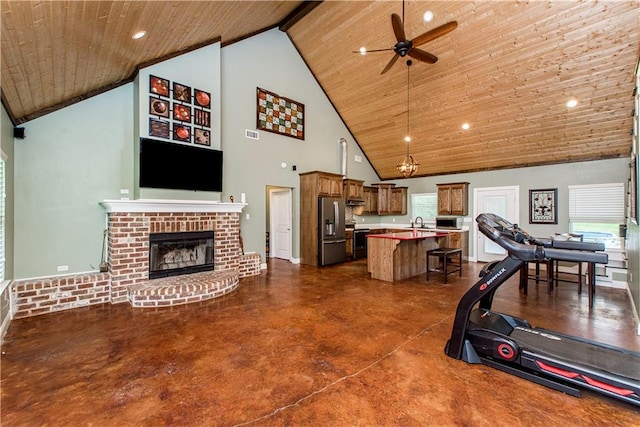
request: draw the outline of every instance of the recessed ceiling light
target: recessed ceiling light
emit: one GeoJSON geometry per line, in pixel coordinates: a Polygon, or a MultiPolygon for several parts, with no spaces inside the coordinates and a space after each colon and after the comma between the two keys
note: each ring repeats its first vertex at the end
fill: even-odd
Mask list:
{"type": "Polygon", "coordinates": [[[137,40],[142,38],[147,34],[146,31],[142,30],[137,32],[132,35],[132,39],[137,40]]]}
{"type": "Polygon", "coordinates": [[[578,100],[575,99],[571,99],[567,101],[566,105],[568,108],[572,108],[577,106],[578,104],[578,100]]]}
{"type": "Polygon", "coordinates": [[[431,11],[425,11],[423,15],[423,21],[426,22],[431,22],[434,16],[433,12],[431,11]]]}
{"type": "Polygon", "coordinates": [[[470,124],[468,123],[463,123],[461,127],[463,130],[467,130],[470,129],[470,124]]]}
{"type": "Polygon", "coordinates": [[[361,47],[359,50],[359,52],[361,55],[365,55],[367,53],[367,49],[365,47],[361,47]]]}

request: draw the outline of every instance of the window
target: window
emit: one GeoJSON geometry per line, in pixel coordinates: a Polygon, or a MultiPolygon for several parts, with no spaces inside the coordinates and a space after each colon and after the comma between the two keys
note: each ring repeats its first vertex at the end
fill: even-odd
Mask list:
{"type": "Polygon", "coordinates": [[[574,233],[583,234],[585,241],[595,241],[605,243],[607,248],[621,248],[621,243],[619,237],[619,225],[625,223],[624,208],[624,183],[613,183],[611,184],[579,185],[569,186],[569,212],[570,230],[574,233]]]}
{"type": "Polygon", "coordinates": [[[425,223],[428,219],[433,221],[437,215],[437,193],[417,193],[411,195],[411,218],[422,217],[425,223]]]}

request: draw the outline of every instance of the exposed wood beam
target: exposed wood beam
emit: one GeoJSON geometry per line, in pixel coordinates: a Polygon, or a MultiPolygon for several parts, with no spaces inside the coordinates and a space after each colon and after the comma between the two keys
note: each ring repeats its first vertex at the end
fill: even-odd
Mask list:
{"type": "Polygon", "coordinates": [[[293,11],[280,22],[279,27],[281,31],[285,32],[299,21],[305,16],[322,3],[322,0],[318,1],[304,1],[293,11]]]}

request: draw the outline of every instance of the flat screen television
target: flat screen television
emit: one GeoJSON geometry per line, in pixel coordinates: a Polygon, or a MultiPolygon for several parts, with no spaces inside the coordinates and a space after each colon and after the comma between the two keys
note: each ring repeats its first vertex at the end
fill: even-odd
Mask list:
{"type": "Polygon", "coordinates": [[[140,187],[166,189],[182,189],[186,190],[222,192],[222,181],[223,151],[198,147],[147,138],[140,138],[139,179],[140,187]]]}

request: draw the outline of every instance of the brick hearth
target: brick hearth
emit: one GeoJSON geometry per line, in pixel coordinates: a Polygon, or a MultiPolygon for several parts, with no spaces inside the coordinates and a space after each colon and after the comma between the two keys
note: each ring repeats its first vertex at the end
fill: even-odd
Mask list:
{"type": "Polygon", "coordinates": [[[243,254],[240,245],[240,215],[244,204],[196,201],[150,200],[116,201],[102,202],[108,213],[108,272],[71,275],[16,281],[12,287],[15,312],[15,317],[26,317],[107,302],[118,303],[129,301],[137,306],[163,306],[181,304],[219,296],[236,289],[239,278],[260,274],[260,255],[255,253],[243,254]],[[169,281],[162,279],[149,280],[149,234],[154,232],[215,231],[214,261],[215,270],[204,275],[197,274],[180,276],[169,281]],[[182,298],[185,292],[193,292],[189,301],[182,298]],[[171,285],[175,289],[171,296],[171,285]],[[164,297],[158,298],[160,292],[164,297]]]}

